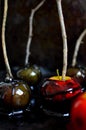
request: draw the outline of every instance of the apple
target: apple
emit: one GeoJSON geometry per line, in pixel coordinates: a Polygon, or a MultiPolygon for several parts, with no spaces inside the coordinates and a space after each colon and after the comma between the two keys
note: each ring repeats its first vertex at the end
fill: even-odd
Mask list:
{"type": "Polygon", "coordinates": [[[0,100],[3,102],[4,106],[8,107],[9,108],[17,109],[26,107],[29,102],[31,93],[30,90],[29,86],[25,83],[25,82],[17,80],[11,80],[13,81],[6,82],[2,82],[0,85],[0,100]]]}
{"type": "Polygon", "coordinates": [[[84,67],[80,66],[74,66],[76,67],[72,67],[68,68],[67,73],[67,75],[74,78],[82,85],[86,83],[86,69],[84,67]]]}
{"type": "Polygon", "coordinates": [[[41,72],[39,68],[40,67],[38,67],[34,65],[31,65],[26,67],[22,69],[21,69],[17,72],[17,76],[20,80],[21,79],[25,81],[30,85],[36,85],[38,82],[41,76],[41,72]]]}
{"type": "Polygon", "coordinates": [[[47,110],[49,115],[50,114],[49,111],[55,112],[57,113],[61,113],[62,116],[62,113],[64,117],[64,114],[69,113],[70,109],[71,102],[74,97],[75,97],[80,93],[82,93],[82,89],[79,83],[74,79],[70,77],[66,76],[65,75],[65,80],[62,80],[62,76],[53,76],[49,78],[44,81],[40,89],[42,103],[43,111],[46,113],[47,110]]]}
{"type": "Polygon", "coordinates": [[[86,92],[83,92],[83,93],[77,96],[73,101],[71,105],[70,116],[70,121],[67,127],[68,130],[86,130],[86,92]]]}
{"type": "Polygon", "coordinates": [[[69,99],[73,97],[82,92],[80,84],[75,80],[73,78],[66,76],[65,80],[62,80],[62,76],[55,76],[51,77],[47,79],[46,80],[42,85],[41,90],[42,96],[43,96],[45,100],[50,100],[55,102],[58,101],[62,101],[66,99],[69,99]]]}

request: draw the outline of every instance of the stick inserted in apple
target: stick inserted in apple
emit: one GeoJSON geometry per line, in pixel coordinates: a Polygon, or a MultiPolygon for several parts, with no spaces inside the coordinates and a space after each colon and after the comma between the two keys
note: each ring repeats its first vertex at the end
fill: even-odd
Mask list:
{"type": "Polygon", "coordinates": [[[35,13],[37,12],[40,7],[44,4],[45,0],[42,0],[35,8],[31,10],[31,13],[29,19],[29,33],[28,40],[26,48],[26,52],[25,63],[25,67],[19,70],[17,73],[18,78],[25,80],[29,85],[36,85],[38,82],[41,76],[41,72],[38,66],[36,65],[31,65],[29,60],[30,54],[30,46],[32,41],[33,33],[33,21],[35,13]]]}
{"type": "Polygon", "coordinates": [[[28,85],[24,82],[19,80],[15,80],[12,74],[8,59],[7,55],[5,37],[6,21],[7,20],[8,4],[8,0],[4,0],[4,11],[3,15],[2,28],[2,45],[4,60],[6,68],[7,74],[6,79],[0,83],[0,98],[5,106],[9,109],[10,108],[15,109],[15,108],[17,109],[26,107],[29,102],[30,98],[30,89],[28,85]]]}
{"type": "Polygon", "coordinates": [[[64,20],[62,9],[62,5],[61,2],[63,1],[59,0],[56,0],[58,11],[59,18],[60,22],[62,35],[63,43],[63,64],[62,75],[60,76],[54,76],[49,78],[45,81],[44,82],[42,85],[41,90],[42,95],[45,100],[50,101],[56,102],[59,101],[63,101],[67,99],[70,99],[78,94],[82,92],[80,84],[75,80],[73,78],[66,76],[67,68],[67,51],[68,53],[67,44],[67,37],[65,25],[64,20]]]}

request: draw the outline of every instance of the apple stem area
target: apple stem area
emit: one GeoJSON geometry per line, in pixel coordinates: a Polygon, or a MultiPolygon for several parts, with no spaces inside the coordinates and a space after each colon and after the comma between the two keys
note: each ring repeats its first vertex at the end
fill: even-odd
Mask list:
{"type": "Polygon", "coordinates": [[[29,34],[26,48],[26,54],[25,61],[25,65],[27,65],[29,61],[30,51],[30,47],[33,35],[33,21],[34,15],[39,8],[44,4],[45,0],[44,0],[40,2],[35,8],[31,10],[31,12],[29,20],[29,34]]]}
{"type": "Polygon", "coordinates": [[[82,40],[86,34],[86,29],[84,29],[84,30],[79,37],[76,42],[75,48],[72,61],[72,67],[74,67],[76,65],[77,59],[78,54],[81,43],[83,43],[82,40]]]}
{"type": "Polygon", "coordinates": [[[9,63],[7,55],[6,47],[5,34],[6,22],[7,18],[8,6],[8,0],[4,0],[4,11],[3,16],[2,29],[2,38],[1,36],[2,40],[2,46],[4,59],[5,64],[7,72],[7,74],[9,78],[13,78],[13,77],[9,63]]]}
{"type": "Polygon", "coordinates": [[[62,36],[63,42],[63,65],[62,76],[62,80],[66,80],[65,79],[67,68],[67,38],[65,25],[64,20],[62,9],[62,7],[61,0],[56,0],[58,11],[59,19],[61,27],[62,36]]]}

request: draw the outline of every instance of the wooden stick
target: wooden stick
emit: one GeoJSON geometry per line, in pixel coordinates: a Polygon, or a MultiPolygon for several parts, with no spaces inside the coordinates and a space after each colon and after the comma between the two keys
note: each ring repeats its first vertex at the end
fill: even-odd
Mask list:
{"type": "Polygon", "coordinates": [[[5,34],[6,22],[7,18],[8,4],[8,0],[4,0],[4,11],[3,16],[2,29],[2,37],[1,35],[2,41],[2,46],[4,59],[7,72],[8,76],[11,78],[13,78],[13,75],[12,75],[9,63],[7,55],[6,47],[5,34]]]}
{"type": "Polygon", "coordinates": [[[63,65],[62,76],[62,80],[66,80],[65,79],[67,68],[67,50],[68,52],[67,45],[67,38],[65,26],[64,19],[63,15],[62,8],[61,0],[56,0],[57,4],[58,11],[59,17],[61,28],[62,35],[63,43],[63,65]]]}
{"type": "Polygon", "coordinates": [[[44,4],[45,0],[44,0],[40,2],[35,8],[31,10],[31,14],[29,20],[29,33],[28,40],[26,48],[26,55],[25,60],[25,64],[26,66],[29,62],[30,51],[30,47],[33,35],[33,20],[35,12],[44,4]]]}
{"type": "Polygon", "coordinates": [[[72,61],[72,66],[73,68],[76,64],[77,57],[80,45],[82,42],[83,37],[86,35],[86,28],[81,34],[78,39],[77,39],[75,48],[72,61]]]}

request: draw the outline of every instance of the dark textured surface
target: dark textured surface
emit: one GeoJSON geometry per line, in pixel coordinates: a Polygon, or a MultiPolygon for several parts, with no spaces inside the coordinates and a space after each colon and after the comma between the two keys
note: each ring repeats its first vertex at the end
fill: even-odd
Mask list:
{"type": "Polygon", "coordinates": [[[56,119],[53,119],[51,118],[45,121],[40,122],[36,122],[36,121],[32,123],[27,120],[28,121],[22,120],[15,120],[17,121],[13,120],[4,120],[0,121],[0,130],[65,130],[65,126],[61,124],[59,125],[56,119]]]}
{"type": "MultiPolygon", "coordinates": [[[[36,13],[34,18],[33,27],[33,37],[31,45],[31,49],[30,62],[34,63],[47,68],[51,70],[56,70],[54,69],[59,68],[61,71],[62,65],[62,40],[59,21],[58,16],[58,14],[55,0],[46,0],[46,1],[42,7],[36,13]]],[[[6,37],[7,51],[9,60],[11,67],[14,66],[19,66],[24,65],[25,56],[25,52],[28,36],[29,23],[28,25],[30,13],[32,8],[33,8],[42,0],[9,0],[9,5],[7,22],[6,29],[6,37]]],[[[81,33],[86,27],[86,0],[62,0],[64,17],[67,30],[68,38],[68,49],[69,47],[68,54],[68,59],[70,65],[75,44],[75,43],[77,39],[81,33]]],[[[5,119],[0,118],[0,130],[65,130],[64,125],[57,125],[59,124],[57,119],[49,118],[51,119],[42,120],[42,122],[39,118],[39,121],[35,120],[31,122],[27,120],[16,120],[18,121],[5,119]]],[[[86,36],[83,41],[85,43],[81,45],[78,57],[78,61],[85,65],[86,65],[86,36]]],[[[5,68],[4,63],[1,45],[1,39],[0,42],[0,69],[4,69],[5,68]]],[[[3,13],[3,4],[4,0],[0,0],[0,34],[1,32],[1,25],[3,13]]]]}

